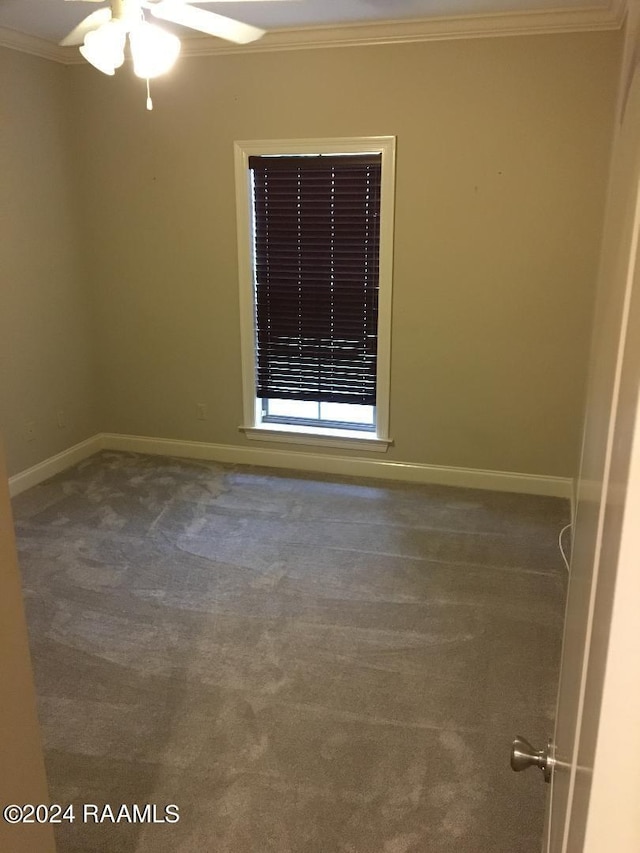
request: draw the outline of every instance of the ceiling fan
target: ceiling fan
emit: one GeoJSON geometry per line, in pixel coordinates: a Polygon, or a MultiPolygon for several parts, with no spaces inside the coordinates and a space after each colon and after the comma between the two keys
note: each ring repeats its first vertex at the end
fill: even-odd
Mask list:
{"type": "MultiPolygon", "coordinates": [[[[61,47],[78,45],[85,59],[105,74],[113,75],[123,63],[126,40],[128,36],[136,75],[147,80],[164,73],[172,67],[180,50],[180,42],[177,36],[148,21],[144,13],[149,12],[153,17],[240,44],[252,42],[263,36],[264,30],[218,14],[195,7],[190,3],[207,2],[211,0],[111,0],[110,8],[104,6],[87,16],[60,42],[61,47]]],[[[103,0],[87,0],[87,2],[103,2],[103,0]]]]}

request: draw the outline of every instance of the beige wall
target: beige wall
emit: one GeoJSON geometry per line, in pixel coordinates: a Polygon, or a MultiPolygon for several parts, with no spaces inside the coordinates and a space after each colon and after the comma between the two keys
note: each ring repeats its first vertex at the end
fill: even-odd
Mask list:
{"type": "Polygon", "coordinates": [[[18,472],[58,452],[95,433],[91,340],[87,291],[78,267],[78,242],[72,202],[73,188],[68,140],[68,70],[60,65],[6,49],[0,49],[0,432],[4,433],[10,474],[18,472]],[[63,408],[67,426],[58,428],[56,412],[63,408]],[[35,424],[35,438],[27,441],[25,423],[35,424]]]}
{"type": "Polygon", "coordinates": [[[233,152],[234,139],[396,134],[398,143],[391,419],[392,460],[566,476],[576,473],[592,305],[620,34],[602,33],[192,58],[182,58],[172,76],[154,83],[155,111],[146,112],[144,87],[127,66],[112,79],[85,65],[69,68],[7,50],[0,51],[3,128],[0,162],[6,178],[1,187],[0,424],[5,433],[12,474],[100,430],[245,445],[238,428],[242,421],[233,152]],[[208,404],[209,421],[196,420],[196,401],[208,404]],[[28,443],[24,427],[29,420],[36,423],[36,439],[28,443]],[[60,430],[55,415],[64,407],[68,426],[60,430]],[[92,374],[92,344],[98,352],[97,373],[92,374]],[[93,299],[94,326],[87,300],[93,299]]]}
{"type": "MultiPolygon", "coordinates": [[[[10,804],[30,804],[48,803],[48,795],[36,709],[36,705],[19,573],[16,558],[15,544],[3,452],[0,445],[0,682],[3,686],[0,710],[0,809],[10,804]]],[[[52,826],[44,825],[11,826],[0,818],[0,850],[10,853],[54,853],[52,826]]]]}
{"type": "Polygon", "coordinates": [[[576,471],[590,326],[620,39],[618,32],[192,58],[181,59],[172,77],[154,82],[155,111],[146,113],[144,86],[127,68],[109,79],[84,66],[72,67],[75,156],[82,170],[86,246],[97,300],[103,430],[237,445],[248,441],[237,432],[242,421],[233,156],[234,139],[396,134],[398,141],[391,423],[394,444],[388,459],[572,477],[576,471]],[[207,423],[196,420],[196,402],[207,403],[211,415],[207,423]]]}

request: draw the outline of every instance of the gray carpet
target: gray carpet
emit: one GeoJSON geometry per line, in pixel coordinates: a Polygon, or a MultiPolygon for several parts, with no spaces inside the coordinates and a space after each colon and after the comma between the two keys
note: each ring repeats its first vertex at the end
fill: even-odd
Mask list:
{"type": "Polygon", "coordinates": [[[568,520],[568,503],[558,499],[325,477],[106,452],[17,497],[14,506],[51,799],[63,803],[179,805],[179,824],[62,825],[56,833],[59,853],[539,853],[546,788],[537,769],[515,775],[508,767],[509,740],[518,732],[541,744],[552,731],[566,579],[557,544],[558,531],[568,520]]]}

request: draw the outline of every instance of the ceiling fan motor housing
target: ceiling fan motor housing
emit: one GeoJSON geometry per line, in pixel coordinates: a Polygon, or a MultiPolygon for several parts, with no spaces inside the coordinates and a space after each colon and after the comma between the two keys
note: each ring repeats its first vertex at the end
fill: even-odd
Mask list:
{"type": "Polygon", "coordinates": [[[134,26],[140,22],[142,15],[142,4],[136,0],[111,0],[112,19],[120,22],[128,33],[134,26]]]}

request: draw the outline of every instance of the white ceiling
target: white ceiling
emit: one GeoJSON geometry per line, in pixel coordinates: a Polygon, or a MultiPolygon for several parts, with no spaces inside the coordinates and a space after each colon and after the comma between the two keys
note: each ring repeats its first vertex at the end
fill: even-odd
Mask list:
{"type": "MultiPolygon", "coordinates": [[[[502,14],[556,10],[609,10],[613,4],[608,0],[272,0],[265,2],[258,0],[243,2],[210,2],[199,4],[204,9],[208,9],[269,30],[321,26],[337,26],[356,23],[368,23],[384,21],[428,21],[435,18],[502,14]]],[[[0,27],[57,44],[79,21],[102,4],[64,0],[0,0],[0,27]]]]}

